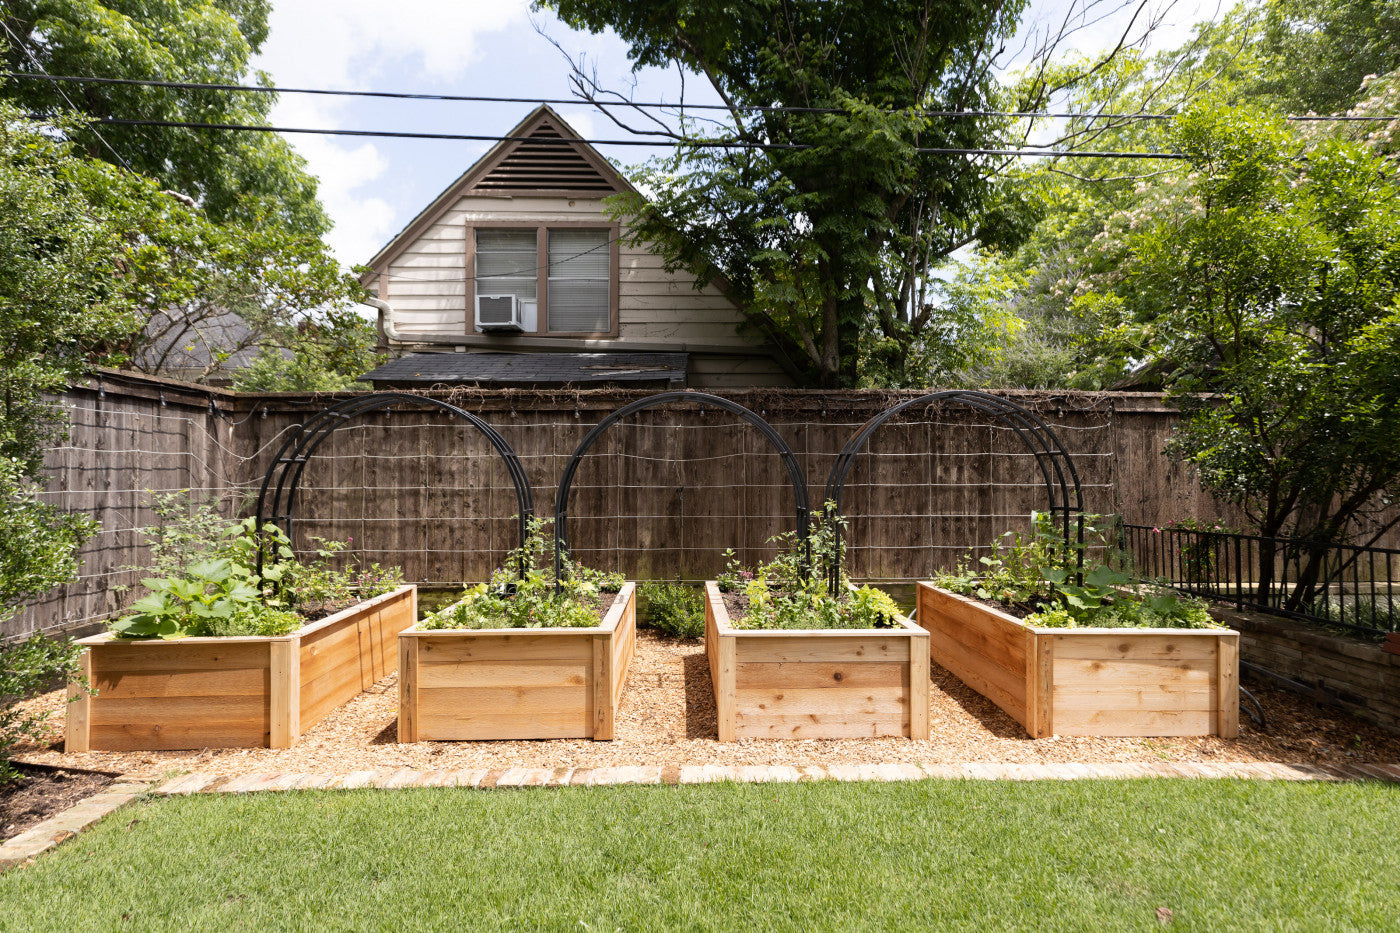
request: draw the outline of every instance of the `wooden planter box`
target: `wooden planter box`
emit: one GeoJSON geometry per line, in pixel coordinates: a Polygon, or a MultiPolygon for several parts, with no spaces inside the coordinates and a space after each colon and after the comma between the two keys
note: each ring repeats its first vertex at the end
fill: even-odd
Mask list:
{"type": "Polygon", "coordinates": [[[905,618],[896,629],[844,630],[734,630],[716,582],[706,582],[706,648],[717,705],[719,741],[730,741],[742,737],[794,739],[900,736],[923,740],[929,737],[928,700],[929,669],[928,634],[905,618]]]}
{"type": "Polygon", "coordinates": [[[405,631],[399,635],[400,671],[399,741],[575,738],[614,739],[616,711],[636,643],[635,583],[625,584],[598,628],[573,628],[405,631]]]}
{"type": "Polygon", "coordinates": [[[175,639],[116,639],[110,632],[82,640],[81,670],[97,693],[93,696],[71,685],[66,725],[67,752],[191,749],[209,747],[291,747],[301,734],[334,710],[396,669],[395,638],[416,621],[417,589],[408,585],[305,626],[287,636],[211,637],[175,639]]]}
{"type": "Polygon", "coordinates": [[[1238,632],[1225,629],[1042,628],[1025,625],[1015,617],[927,583],[918,584],[917,622],[930,632],[931,658],[1001,708],[1036,738],[1052,735],[1109,736],[1177,736],[1216,735],[1230,739],[1238,734],[1238,632]]]}

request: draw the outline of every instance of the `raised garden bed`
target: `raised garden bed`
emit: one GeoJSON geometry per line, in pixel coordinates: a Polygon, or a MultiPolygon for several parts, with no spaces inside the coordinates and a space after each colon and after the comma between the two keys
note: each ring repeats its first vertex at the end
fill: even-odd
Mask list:
{"type": "Polygon", "coordinates": [[[901,616],[893,629],[736,630],[733,626],[716,582],[706,583],[706,651],[714,687],[720,742],[747,737],[790,739],[882,737],[899,736],[926,740],[929,735],[928,700],[929,664],[928,633],[901,616]]]}
{"type": "Polygon", "coordinates": [[[1010,614],[922,581],[918,586],[917,623],[929,631],[931,658],[1001,708],[1037,739],[1055,734],[1075,736],[1182,736],[1213,735],[1233,739],[1238,733],[1238,632],[1226,629],[1132,628],[1044,628],[1027,625],[1010,614]]]}
{"type": "Polygon", "coordinates": [[[120,639],[109,633],[82,640],[81,669],[97,692],[92,696],[75,685],[70,688],[65,747],[68,752],[190,749],[209,747],[291,747],[302,733],[330,712],[397,669],[395,642],[400,632],[416,622],[416,586],[407,585],[309,624],[285,636],[199,637],[176,639],[120,639]]]}
{"type": "Polygon", "coordinates": [[[399,741],[575,738],[614,739],[617,706],[636,644],[635,583],[625,583],[597,628],[406,630],[399,635],[400,670],[399,741]]]}

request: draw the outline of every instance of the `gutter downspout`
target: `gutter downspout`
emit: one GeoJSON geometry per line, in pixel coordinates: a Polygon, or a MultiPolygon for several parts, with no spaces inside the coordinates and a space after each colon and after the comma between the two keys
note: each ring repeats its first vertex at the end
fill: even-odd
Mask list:
{"type": "Polygon", "coordinates": [[[377,309],[379,313],[378,318],[378,328],[381,335],[389,341],[403,341],[403,337],[394,327],[392,322],[393,314],[392,306],[377,297],[370,296],[363,299],[363,303],[377,309]]]}

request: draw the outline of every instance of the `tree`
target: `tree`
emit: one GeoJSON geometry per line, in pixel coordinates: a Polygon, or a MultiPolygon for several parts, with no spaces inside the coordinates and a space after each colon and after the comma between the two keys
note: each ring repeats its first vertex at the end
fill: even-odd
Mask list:
{"type": "Polygon", "coordinates": [[[93,190],[142,189],[138,179],[102,164],[76,158],[67,144],[56,140],[11,107],[0,104],[0,401],[0,622],[12,615],[17,605],[71,579],[76,572],[73,552],[96,527],[84,518],[63,514],[38,502],[34,494],[44,447],[63,430],[62,412],[49,398],[79,377],[109,347],[139,327],[120,286],[125,239],[92,200],[93,190]]]}
{"type": "MultiPolygon", "coordinates": [[[[316,184],[300,159],[277,134],[93,123],[105,118],[265,126],[275,95],[114,84],[59,84],[42,79],[47,74],[224,84],[250,81],[249,62],[267,36],[268,0],[167,0],[158,4],[123,0],[17,0],[2,8],[0,52],[8,69],[31,76],[0,85],[0,94],[35,113],[71,115],[56,125],[82,156],[131,169],[130,178],[106,175],[90,193],[94,204],[122,229],[129,244],[121,281],[130,309],[147,323],[115,346],[132,368],[153,374],[180,375],[203,383],[223,376],[232,355],[253,347],[307,344],[327,329],[327,315],[340,315],[362,289],[340,269],[321,237],[331,226],[316,198],[316,184]],[[202,362],[202,372],[184,372],[187,350],[202,362]]],[[[302,355],[306,360],[345,355],[337,347],[302,355]]],[[[268,78],[259,72],[250,78],[266,86],[268,78]]]]}
{"type": "MultiPolygon", "coordinates": [[[[796,374],[821,386],[856,384],[864,346],[876,349],[866,374],[885,384],[926,384],[919,347],[937,339],[943,323],[934,269],[956,250],[970,243],[1012,243],[1026,230],[1029,204],[999,177],[1001,161],[921,150],[1000,144],[1023,130],[995,117],[931,115],[925,111],[973,111],[1038,105],[1100,66],[1096,61],[1052,75],[1038,68],[1013,97],[991,75],[1004,40],[1014,31],[1023,0],[970,4],[882,0],[877,3],[822,0],[772,0],[755,4],[617,2],[613,0],[539,0],[572,26],[596,32],[612,28],[628,43],[636,67],[673,65],[706,79],[730,109],[726,121],[713,125],[689,121],[678,132],[654,121],[646,130],[679,142],[673,156],[654,163],[638,176],[649,198],[623,198],[617,209],[629,219],[633,238],[658,244],[670,266],[708,279],[718,270],[756,328],[778,346],[796,374]],[[768,148],[717,148],[714,141],[768,148]]],[[[580,72],[575,81],[582,95],[595,100],[606,93],[580,72]]]]}
{"type": "MultiPolygon", "coordinates": [[[[134,85],[58,84],[37,77],[46,74],[218,84],[247,83],[250,62],[267,36],[268,0],[163,0],[160,4],[130,0],[8,0],[0,14],[0,56],[7,71],[34,76],[0,85],[0,94],[30,111],[52,115],[69,112],[89,118],[139,119],[157,121],[266,125],[275,95],[185,90],[134,85]]],[[[72,139],[89,158],[116,162],[196,200],[216,224],[242,218],[271,219],[291,231],[320,235],[331,226],[316,198],[316,183],[286,141],[276,134],[141,126],[78,126],[72,127],[72,139]]],[[[258,72],[251,79],[269,85],[266,74],[258,72]]]]}
{"type": "MultiPolygon", "coordinates": [[[[1078,302],[1113,325],[1119,366],[1156,365],[1185,416],[1169,450],[1195,465],[1208,489],[1243,509],[1265,538],[1288,535],[1324,542],[1378,537],[1400,520],[1388,506],[1400,480],[1400,246],[1400,184],[1383,160],[1354,143],[1329,138],[1307,144],[1280,119],[1244,109],[1198,107],[1176,121],[1171,138],[1189,158],[1189,171],[1119,218],[1123,235],[1103,240],[1110,268],[1078,302]]],[[[1320,569],[1321,552],[1313,552],[1292,603],[1305,599],[1320,569]]]]}
{"type": "Polygon", "coordinates": [[[375,327],[352,309],[343,308],[301,322],[295,330],[263,348],[252,364],[235,374],[234,388],[241,391],[265,391],[331,392],[364,388],[356,379],[375,366],[374,343],[376,336],[375,327]]]}

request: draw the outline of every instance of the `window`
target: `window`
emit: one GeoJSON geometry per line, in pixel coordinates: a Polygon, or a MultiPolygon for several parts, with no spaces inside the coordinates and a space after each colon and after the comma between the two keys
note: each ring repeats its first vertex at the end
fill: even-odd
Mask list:
{"type": "Polygon", "coordinates": [[[522,323],[527,334],[595,334],[612,332],[614,323],[613,297],[617,272],[615,258],[616,231],[608,228],[576,227],[515,227],[507,228],[479,228],[474,231],[475,265],[475,293],[477,297],[512,295],[521,309],[522,323]]]}

